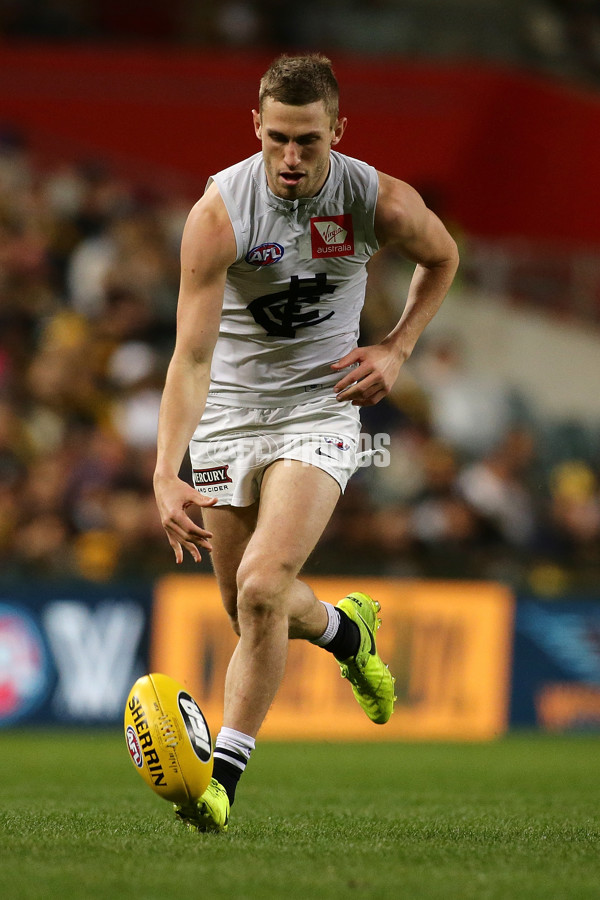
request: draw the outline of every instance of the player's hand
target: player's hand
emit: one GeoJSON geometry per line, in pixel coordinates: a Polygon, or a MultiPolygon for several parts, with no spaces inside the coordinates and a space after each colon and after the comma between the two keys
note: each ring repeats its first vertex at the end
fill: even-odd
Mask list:
{"type": "Polygon", "coordinates": [[[356,348],[331,365],[332,369],[339,371],[350,366],[354,367],[333,387],[338,401],[351,401],[354,406],[373,406],[389,393],[398,375],[402,362],[391,348],[379,344],[370,346],[356,348]]]}
{"type": "Polygon", "coordinates": [[[201,561],[200,547],[208,551],[213,550],[210,541],[212,533],[195,523],[188,513],[191,507],[212,507],[217,501],[217,497],[209,497],[198,492],[179,478],[167,478],[155,475],[154,482],[154,490],[162,524],[165,529],[170,544],[174,551],[177,564],[183,562],[183,549],[187,550],[196,563],[201,561]]]}

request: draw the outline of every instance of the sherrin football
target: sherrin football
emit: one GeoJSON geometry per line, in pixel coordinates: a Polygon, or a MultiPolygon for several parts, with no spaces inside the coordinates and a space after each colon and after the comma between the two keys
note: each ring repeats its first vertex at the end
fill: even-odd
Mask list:
{"type": "Polygon", "coordinates": [[[196,701],[182,685],[167,675],[155,673],[143,676],[134,684],[127,700],[124,719],[125,738],[132,763],[147,785],[161,797],[178,804],[196,800],[204,793],[212,775],[213,762],[211,737],[207,723],[196,701]]]}

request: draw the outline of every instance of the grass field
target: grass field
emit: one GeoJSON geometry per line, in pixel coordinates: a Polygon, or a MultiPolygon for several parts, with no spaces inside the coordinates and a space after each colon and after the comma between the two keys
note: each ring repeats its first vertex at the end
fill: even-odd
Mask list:
{"type": "Polygon", "coordinates": [[[229,900],[364,898],[538,898],[600,898],[600,765],[598,740],[592,737],[567,738],[516,736],[488,745],[426,744],[259,744],[240,789],[227,836],[190,834],[173,818],[169,805],[146,788],[130,764],[120,732],[22,732],[0,733],[1,822],[0,845],[0,896],[9,900],[44,898],[222,898],[229,900]]]}

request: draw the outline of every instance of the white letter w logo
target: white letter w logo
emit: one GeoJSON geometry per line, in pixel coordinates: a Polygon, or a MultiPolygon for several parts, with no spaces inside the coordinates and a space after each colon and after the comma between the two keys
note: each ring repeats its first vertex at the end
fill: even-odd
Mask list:
{"type": "Polygon", "coordinates": [[[53,701],[55,705],[67,718],[98,719],[110,719],[120,714],[134,676],[135,658],[144,623],[144,613],[142,607],[130,601],[105,603],[94,610],[81,602],[59,601],[50,605],[45,612],[44,622],[59,674],[59,685],[53,701]]]}

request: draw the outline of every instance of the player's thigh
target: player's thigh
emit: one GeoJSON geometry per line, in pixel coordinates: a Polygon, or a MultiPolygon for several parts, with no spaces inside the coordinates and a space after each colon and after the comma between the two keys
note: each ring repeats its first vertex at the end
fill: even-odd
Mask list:
{"type": "Polygon", "coordinates": [[[258,502],[246,507],[223,506],[204,508],[203,513],[204,526],[213,533],[211,560],[225,609],[234,623],[237,619],[237,575],[238,569],[256,525],[258,510],[258,502]]]}
{"type": "Polygon", "coordinates": [[[238,583],[251,576],[285,589],[292,583],[318,541],[333,512],[340,495],[340,487],[335,479],[320,468],[291,459],[280,459],[267,468],[262,481],[257,523],[238,571],[238,583]]]}

